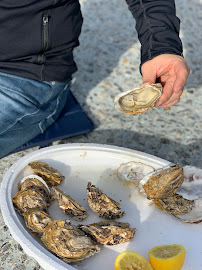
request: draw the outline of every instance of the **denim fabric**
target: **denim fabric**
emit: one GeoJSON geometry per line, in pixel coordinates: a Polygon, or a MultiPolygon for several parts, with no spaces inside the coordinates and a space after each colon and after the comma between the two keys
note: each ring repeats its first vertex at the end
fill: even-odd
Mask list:
{"type": "Polygon", "coordinates": [[[71,83],[69,82],[47,82],[37,81],[3,73],[0,73],[0,159],[21,145],[25,143],[46,130],[49,126],[55,122],[66,102],[67,96],[71,83]]]}

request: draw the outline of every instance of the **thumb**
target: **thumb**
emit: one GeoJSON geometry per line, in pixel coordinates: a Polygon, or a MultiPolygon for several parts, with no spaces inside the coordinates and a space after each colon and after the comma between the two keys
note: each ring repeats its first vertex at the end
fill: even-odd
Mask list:
{"type": "Polygon", "coordinates": [[[148,67],[146,65],[142,67],[142,73],[143,79],[142,77],[143,83],[142,81],[141,87],[143,87],[147,85],[154,84],[156,81],[156,74],[154,68],[152,71],[152,68],[148,67]]]}

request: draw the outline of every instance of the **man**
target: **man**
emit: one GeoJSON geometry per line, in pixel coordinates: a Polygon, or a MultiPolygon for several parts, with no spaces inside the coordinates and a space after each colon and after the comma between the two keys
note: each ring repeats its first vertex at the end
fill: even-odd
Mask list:
{"type": "MultiPolygon", "coordinates": [[[[83,20],[78,0],[21,0],[15,1],[1,0],[0,5],[0,121],[0,158],[46,130],[57,118],[65,104],[72,76],[77,69],[73,56],[73,49],[79,45],[79,37],[83,20]]],[[[182,56],[182,46],[179,36],[179,20],[175,14],[175,5],[174,0],[125,0],[136,21],[136,27],[141,45],[141,71],[143,78],[143,85],[154,83],[157,79],[164,85],[163,94],[156,106],[165,108],[176,104],[180,99],[189,71],[185,61],[182,56]]]]}

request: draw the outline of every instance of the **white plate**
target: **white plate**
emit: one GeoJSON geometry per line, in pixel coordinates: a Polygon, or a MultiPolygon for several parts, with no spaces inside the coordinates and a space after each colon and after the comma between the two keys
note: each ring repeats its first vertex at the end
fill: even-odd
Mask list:
{"type": "MultiPolygon", "coordinates": [[[[134,188],[117,179],[116,171],[120,164],[132,161],[138,161],[152,166],[158,168],[168,165],[169,162],[151,155],[129,149],[112,146],[91,144],[66,144],[62,145],[48,147],[36,151],[23,157],[10,168],[5,175],[1,187],[1,206],[4,219],[14,239],[19,242],[26,253],[36,259],[43,268],[49,270],[73,270],[77,269],[84,270],[113,270],[116,257],[121,251],[128,250],[132,250],[138,252],[148,260],[148,250],[156,245],[169,244],[175,243],[184,245],[187,252],[186,258],[183,270],[197,270],[202,269],[202,224],[185,224],[178,220],[174,217],[159,210],[154,206],[148,206],[144,197],[135,194],[134,188]],[[59,259],[47,250],[43,245],[40,239],[32,234],[26,227],[23,218],[17,214],[13,207],[12,200],[14,195],[18,190],[18,184],[24,175],[24,169],[27,164],[35,160],[40,160],[46,162],[57,169],[65,176],[65,180],[60,186],[64,191],[89,210],[89,217],[81,223],[86,224],[102,220],[94,214],[89,208],[87,204],[86,188],[88,180],[96,185],[112,198],[120,203],[126,215],[118,221],[129,222],[131,226],[137,228],[136,234],[131,242],[107,247],[101,246],[101,252],[75,265],[70,266],[59,259]]],[[[58,207],[55,201],[50,208],[50,213],[53,218],[58,219],[69,219],[58,207]]],[[[79,224],[72,220],[72,223],[79,224]]]]}

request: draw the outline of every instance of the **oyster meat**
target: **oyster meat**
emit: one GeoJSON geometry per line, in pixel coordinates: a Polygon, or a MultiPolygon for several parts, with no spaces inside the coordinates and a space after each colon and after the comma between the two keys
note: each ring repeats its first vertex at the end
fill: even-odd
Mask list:
{"type": "Polygon", "coordinates": [[[49,216],[49,214],[43,211],[36,208],[33,209],[30,209],[23,213],[24,218],[26,225],[31,231],[35,233],[42,234],[47,225],[53,221],[55,220],[53,218],[49,216]]]}
{"type": "Polygon", "coordinates": [[[54,194],[54,198],[56,198],[59,204],[59,207],[68,215],[72,217],[76,220],[80,221],[84,219],[88,216],[87,210],[83,207],[80,205],[73,199],[68,195],[63,192],[63,191],[56,187],[53,187],[54,194]]]}
{"type": "Polygon", "coordinates": [[[92,185],[89,181],[86,192],[87,190],[87,195],[88,203],[90,207],[98,216],[108,219],[115,219],[123,217],[125,215],[125,211],[121,211],[121,207],[119,203],[110,198],[98,188],[94,185],[92,185]]]}
{"type": "Polygon", "coordinates": [[[37,208],[46,212],[47,210],[47,205],[45,199],[42,194],[35,190],[29,189],[25,190],[24,190],[17,192],[13,198],[13,204],[14,206],[21,214],[27,211],[28,209],[37,208]]]}
{"type": "Polygon", "coordinates": [[[79,262],[91,256],[100,251],[100,247],[89,237],[81,230],[76,227],[69,222],[66,222],[62,220],[55,220],[46,227],[44,231],[43,235],[41,239],[47,248],[59,257],[64,261],[68,263],[79,262]]]}
{"type": "Polygon", "coordinates": [[[192,209],[194,205],[194,200],[188,200],[184,198],[180,195],[175,194],[174,196],[163,199],[155,200],[153,200],[154,204],[160,209],[166,212],[170,213],[174,215],[177,215],[189,213],[192,209]]]}
{"type": "Polygon", "coordinates": [[[166,198],[171,197],[175,194],[177,190],[182,184],[184,180],[184,177],[183,170],[178,164],[175,165],[167,167],[156,171],[156,172],[146,175],[140,182],[146,194],[149,199],[162,199],[166,198]]]}
{"type": "Polygon", "coordinates": [[[117,175],[120,180],[126,181],[133,182],[133,183],[138,182],[141,180],[148,174],[155,171],[155,170],[153,167],[146,164],[144,164],[140,162],[131,161],[131,162],[121,164],[117,171],[117,175]]]}
{"type": "Polygon", "coordinates": [[[28,166],[33,172],[41,177],[42,177],[43,181],[44,179],[48,185],[51,186],[59,185],[61,182],[65,177],[57,170],[46,163],[44,162],[39,161],[29,162],[28,166]]]}
{"type": "Polygon", "coordinates": [[[42,194],[47,203],[49,203],[51,198],[51,193],[49,188],[44,180],[40,177],[36,175],[30,175],[25,177],[21,180],[21,181],[19,185],[19,191],[21,191],[29,189],[35,190],[42,194]]]}
{"type": "Polygon", "coordinates": [[[131,241],[136,231],[136,228],[131,229],[129,224],[127,223],[112,221],[100,221],[102,222],[95,223],[88,225],[79,225],[77,226],[81,229],[94,240],[99,243],[105,245],[114,245],[126,242],[131,241]]]}
{"type": "Polygon", "coordinates": [[[126,114],[132,114],[136,115],[144,113],[153,108],[155,104],[158,100],[160,97],[162,93],[162,86],[160,83],[156,83],[139,88],[135,88],[135,89],[124,92],[116,96],[114,100],[115,106],[117,108],[121,111],[126,114]]]}

